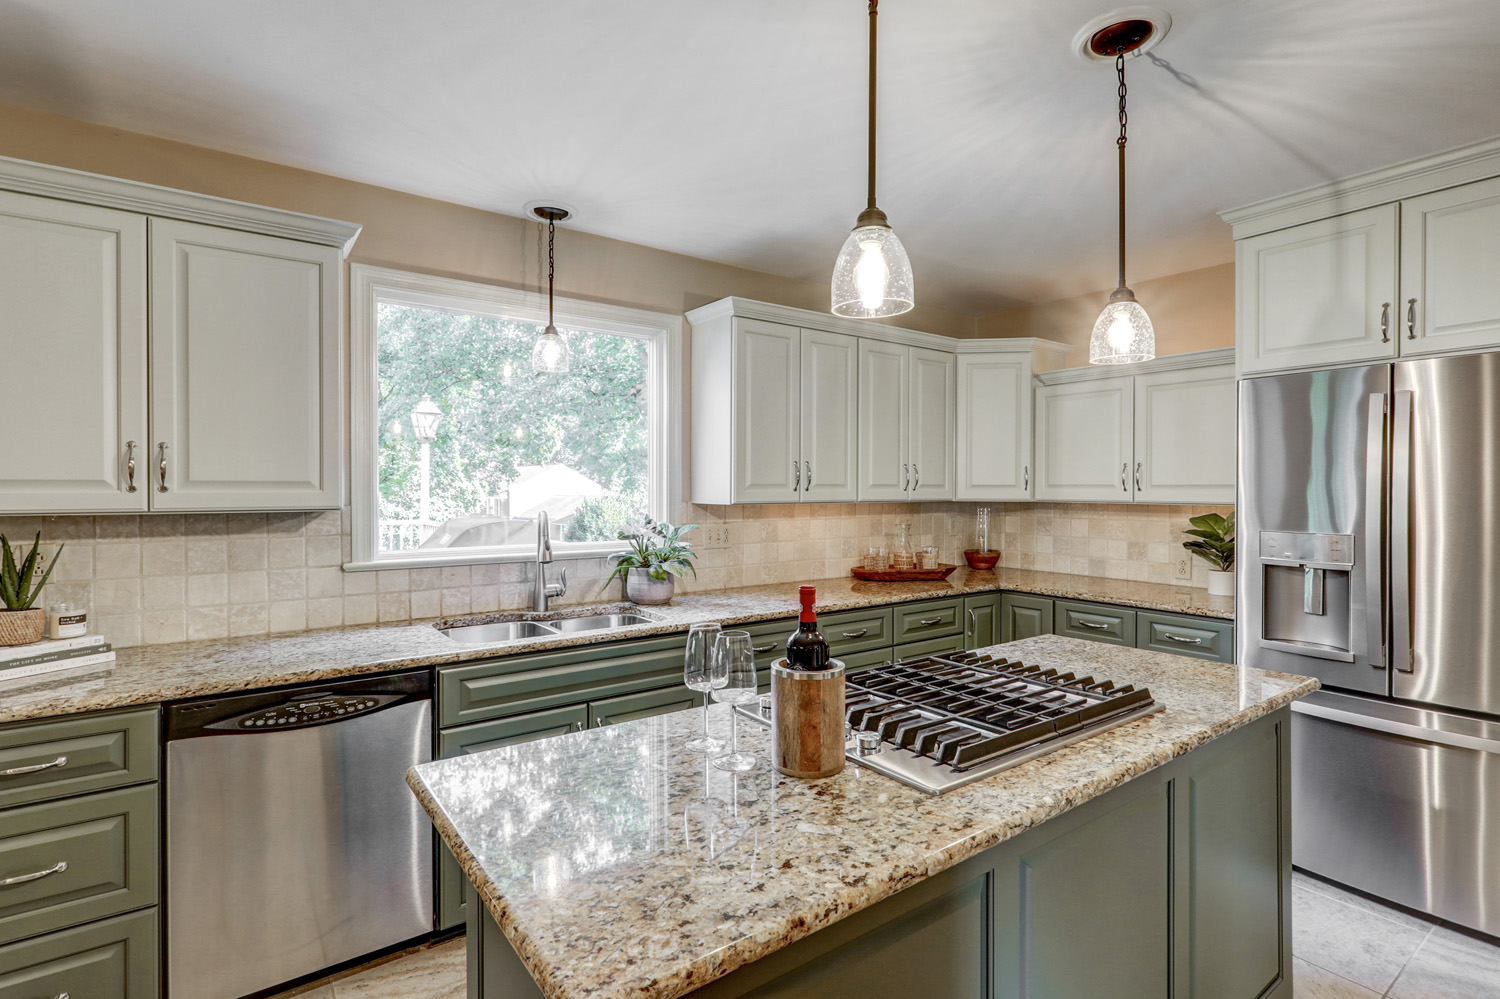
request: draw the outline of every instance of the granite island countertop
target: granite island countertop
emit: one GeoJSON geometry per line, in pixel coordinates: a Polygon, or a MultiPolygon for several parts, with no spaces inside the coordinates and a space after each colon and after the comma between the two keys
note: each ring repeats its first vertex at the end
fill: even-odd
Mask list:
{"type": "MultiPolygon", "coordinates": [[[[693,623],[713,620],[730,626],[797,615],[797,583],[781,583],[682,594],[666,606],[643,609],[651,623],[608,630],[476,645],[458,643],[437,632],[431,623],[354,627],[279,635],[262,635],[120,649],[111,667],[82,674],[62,673],[0,683],[0,723],[163,702],[406,669],[444,665],[684,631],[693,623]]],[[[1001,590],[1100,602],[1165,612],[1233,619],[1233,597],[1210,597],[1204,589],[1010,568],[984,572],[961,568],[945,581],[875,584],[844,577],[816,581],[819,613],[1001,590]]],[[[453,621],[515,619],[521,612],[496,612],[453,621]]],[[[572,616],[583,610],[581,605],[562,605],[551,616],[572,616]]],[[[597,605],[607,611],[629,606],[617,602],[597,605]]]]}
{"type": "MultiPolygon", "coordinates": [[[[1165,710],[941,796],[931,796],[856,765],[825,781],[803,781],[777,776],[768,763],[769,732],[753,723],[740,725],[741,745],[762,757],[758,769],[738,776],[718,771],[681,746],[701,722],[697,711],[676,713],[417,766],[407,781],[548,999],[674,999],[986,850],[1317,689],[1316,680],[1047,635],[994,647],[1010,657],[1149,687],[1165,710]]],[[[728,737],[728,708],[710,709],[713,734],[728,737]]]]}

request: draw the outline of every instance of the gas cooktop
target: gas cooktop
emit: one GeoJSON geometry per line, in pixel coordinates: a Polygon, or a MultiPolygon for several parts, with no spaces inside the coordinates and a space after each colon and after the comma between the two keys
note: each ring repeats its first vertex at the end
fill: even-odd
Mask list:
{"type": "Polygon", "coordinates": [[[846,751],[847,759],[929,793],[943,793],[1033,759],[1106,730],[1163,710],[1147,690],[970,651],[915,659],[862,671],[846,679],[846,714],[854,737],[846,751]]]}

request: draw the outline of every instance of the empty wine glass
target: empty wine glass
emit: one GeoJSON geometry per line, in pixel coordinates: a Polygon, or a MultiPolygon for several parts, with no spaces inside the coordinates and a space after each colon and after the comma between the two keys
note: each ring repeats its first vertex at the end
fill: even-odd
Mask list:
{"type": "MultiPolygon", "coordinates": [[[[705,694],[727,683],[727,675],[718,669],[718,660],[715,654],[715,642],[721,631],[719,623],[701,623],[692,625],[688,634],[684,660],[684,683],[689,689],[705,694]]],[[[724,742],[708,735],[708,700],[706,696],[703,703],[703,732],[701,736],[689,739],[685,745],[691,752],[714,753],[724,748],[724,742]]]]}
{"type": "MultiPolygon", "coordinates": [[[[715,648],[715,674],[725,676],[724,684],[711,690],[715,701],[734,705],[758,700],[758,682],[750,633],[743,631],[724,631],[719,634],[715,648]]],[[[713,759],[714,766],[723,770],[739,772],[755,768],[758,762],[753,754],[740,752],[737,745],[738,713],[732,710],[731,754],[713,759]]]]}

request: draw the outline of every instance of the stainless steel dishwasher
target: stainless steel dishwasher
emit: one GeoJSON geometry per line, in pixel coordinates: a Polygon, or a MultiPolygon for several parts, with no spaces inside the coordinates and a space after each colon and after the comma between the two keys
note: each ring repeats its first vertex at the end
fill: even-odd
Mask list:
{"type": "Polygon", "coordinates": [[[238,999],[432,932],[433,925],[433,842],[431,829],[403,778],[410,765],[431,760],[431,675],[424,671],[171,704],[167,709],[166,784],[166,931],[167,987],[170,999],[238,999]]]}

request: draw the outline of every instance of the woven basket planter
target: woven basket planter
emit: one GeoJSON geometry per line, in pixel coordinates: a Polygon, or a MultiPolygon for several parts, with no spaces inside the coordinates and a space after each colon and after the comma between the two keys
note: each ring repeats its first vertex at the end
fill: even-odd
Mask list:
{"type": "Polygon", "coordinates": [[[40,641],[44,635],[46,616],[45,610],[40,607],[19,611],[0,611],[0,646],[15,646],[28,644],[40,641]]]}

